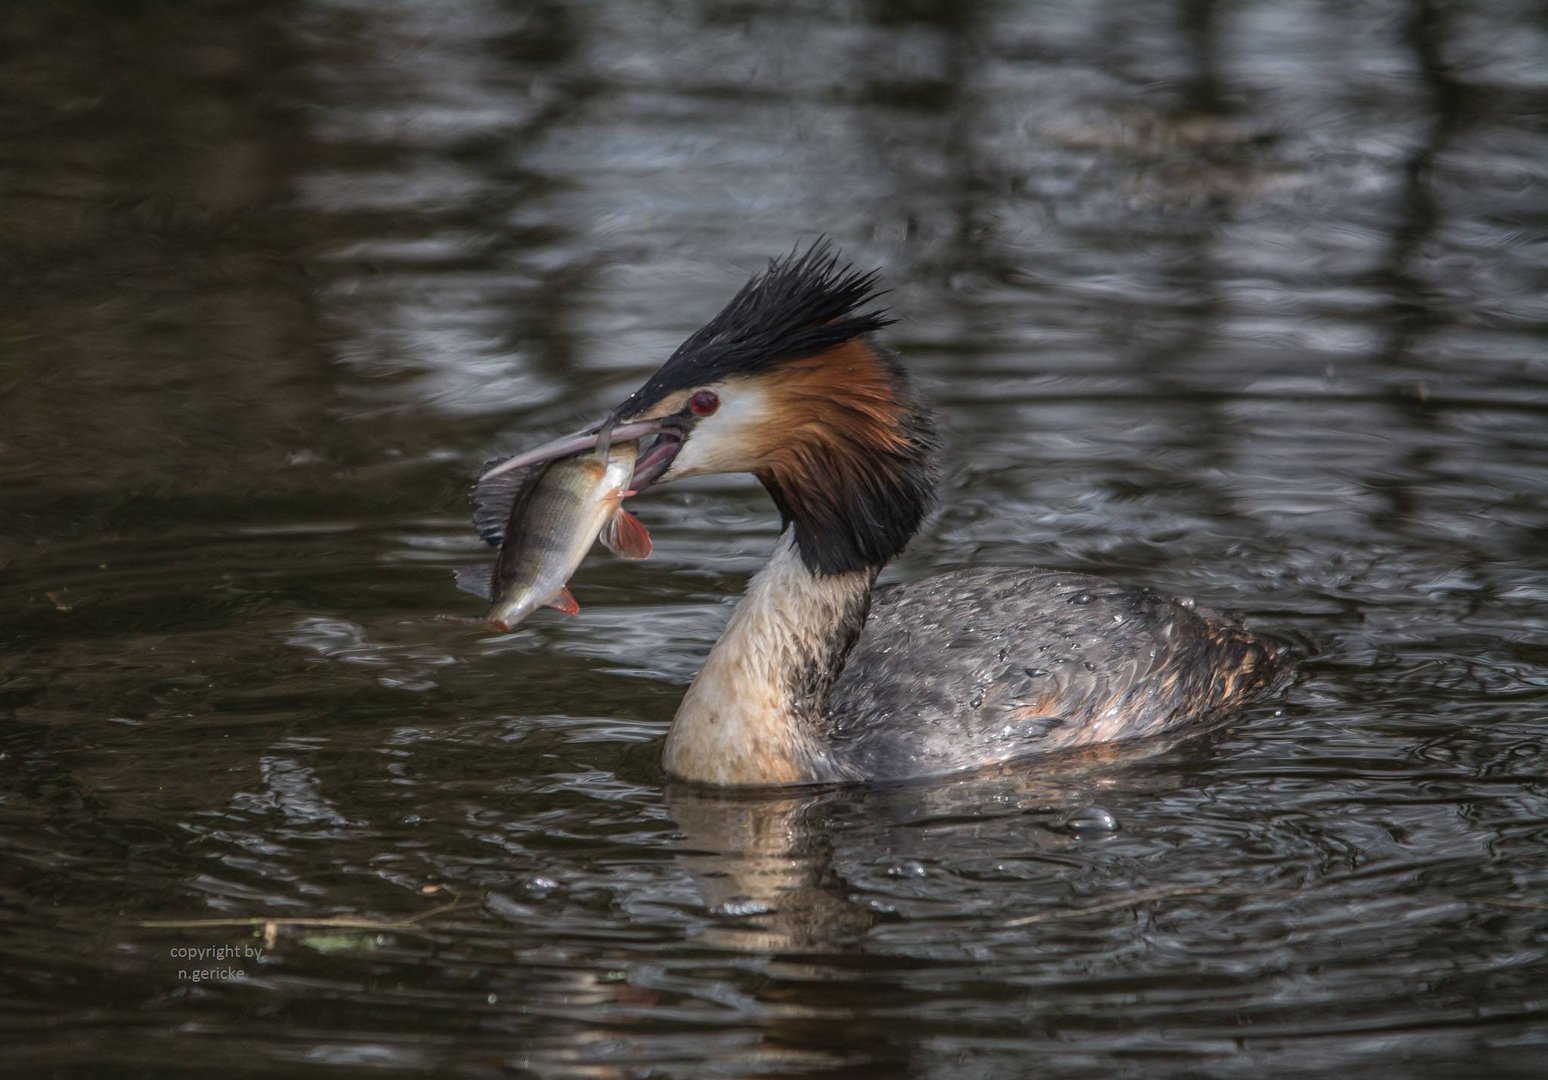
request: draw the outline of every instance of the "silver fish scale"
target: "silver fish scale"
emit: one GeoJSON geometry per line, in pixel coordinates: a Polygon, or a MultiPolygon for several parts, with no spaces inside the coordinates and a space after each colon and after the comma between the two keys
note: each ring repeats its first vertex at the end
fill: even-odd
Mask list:
{"type": "Polygon", "coordinates": [[[1085,575],[981,566],[877,590],[868,622],[829,698],[831,762],[843,774],[882,779],[927,775],[1155,732],[1250,700],[1281,674],[1278,652],[1223,617],[1147,590],[1085,575]]]}

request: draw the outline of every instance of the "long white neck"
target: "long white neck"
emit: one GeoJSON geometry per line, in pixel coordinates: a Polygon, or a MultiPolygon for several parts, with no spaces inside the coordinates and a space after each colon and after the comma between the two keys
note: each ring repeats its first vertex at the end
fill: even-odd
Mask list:
{"type": "Polygon", "coordinates": [[[872,569],[832,575],[815,575],[803,562],[789,529],[780,538],[770,561],[750,582],[748,590],[679,707],[668,734],[664,757],[665,769],[678,778],[719,785],[776,785],[841,779],[824,743],[827,695],[864,623],[876,574],[872,569]]]}

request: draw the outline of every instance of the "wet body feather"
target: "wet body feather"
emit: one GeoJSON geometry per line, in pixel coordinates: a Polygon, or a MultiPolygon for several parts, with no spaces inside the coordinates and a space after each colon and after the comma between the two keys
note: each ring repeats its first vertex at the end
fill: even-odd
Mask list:
{"type": "Polygon", "coordinates": [[[1252,702],[1273,686],[1285,670],[1276,650],[1225,618],[1148,590],[1082,574],[983,566],[873,590],[874,573],[822,576],[805,568],[788,533],[763,572],[756,576],[675,717],[664,756],[667,769],[678,776],[724,786],[900,780],[941,775],[1074,748],[1158,734],[1252,702]]]}
{"type": "Polygon", "coordinates": [[[1156,734],[1251,702],[1272,685],[1283,669],[1276,651],[1224,618],[1144,589],[1085,575],[1000,567],[978,567],[877,590],[866,626],[828,700],[828,742],[845,775],[886,780],[938,774],[1086,745],[1156,734]]]}

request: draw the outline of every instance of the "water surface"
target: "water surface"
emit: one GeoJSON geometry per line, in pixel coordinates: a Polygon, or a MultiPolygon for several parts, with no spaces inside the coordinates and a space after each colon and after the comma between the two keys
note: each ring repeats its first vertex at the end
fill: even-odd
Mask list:
{"type": "Polygon", "coordinates": [[[817,4],[503,3],[492,0],[73,4],[8,4],[0,21],[0,793],[0,1021],[17,1075],[878,1076],[1529,1076],[1548,1046],[1548,27],[1537,4],[1003,3],[817,4]],[[1179,742],[913,789],[723,798],[668,785],[657,764],[666,721],[777,528],[763,493],[734,478],[664,490],[637,502],[658,546],[645,565],[594,556],[572,585],[584,612],[495,636],[437,618],[478,613],[450,572],[483,556],[467,522],[466,483],[481,461],[610,409],[768,257],[824,233],[885,275],[899,323],[886,334],[943,412],[950,442],[940,510],[891,575],[994,562],[1093,572],[1198,598],[1291,643],[1304,661],[1288,695],[1179,742]],[[335,917],[398,920],[390,927],[142,927],[146,920],[335,917]]]}

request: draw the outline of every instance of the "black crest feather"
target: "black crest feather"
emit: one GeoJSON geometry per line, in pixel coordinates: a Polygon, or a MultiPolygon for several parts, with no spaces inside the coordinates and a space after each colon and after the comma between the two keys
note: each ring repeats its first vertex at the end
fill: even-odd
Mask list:
{"type": "Polygon", "coordinates": [[[814,442],[804,447],[802,474],[785,481],[773,468],[755,471],[794,533],[804,564],[816,574],[834,574],[877,569],[899,553],[919,527],[932,500],[935,484],[936,428],[931,410],[912,393],[905,371],[895,356],[867,336],[894,321],[878,306],[877,271],[856,271],[825,238],[774,261],[746,283],[710,322],[690,336],[655,374],[614,413],[621,419],[637,415],[666,396],[733,377],[763,374],[788,363],[818,356],[862,337],[895,405],[896,438],[868,441],[852,427],[832,426],[827,442],[814,442]]]}
{"type": "Polygon", "coordinates": [[[691,335],[650,379],[618,409],[617,416],[630,416],[669,394],[733,376],[757,374],[792,360],[815,355],[894,322],[883,308],[860,310],[882,295],[876,290],[878,271],[858,271],[841,259],[830,241],[821,237],[802,252],[796,249],[784,257],[771,260],[766,270],[750,279],[712,320],[691,335]]]}

